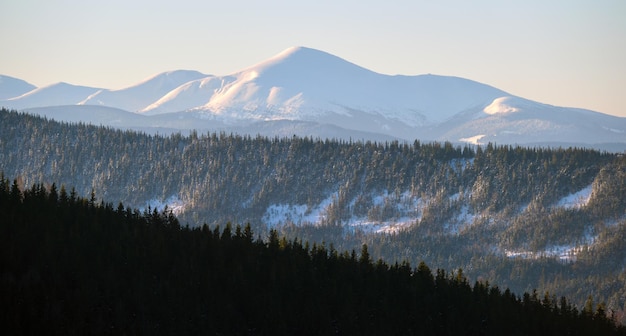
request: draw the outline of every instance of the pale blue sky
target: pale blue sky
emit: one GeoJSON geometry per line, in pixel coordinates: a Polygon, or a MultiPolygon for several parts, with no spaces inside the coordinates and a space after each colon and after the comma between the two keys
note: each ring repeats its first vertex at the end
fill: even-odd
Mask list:
{"type": "Polygon", "coordinates": [[[490,1],[486,0],[392,1],[317,1],[229,0],[217,1],[49,0],[1,0],[0,8],[0,73],[20,78],[39,86],[65,81],[73,84],[118,89],[131,85],[160,72],[179,69],[197,70],[207,74],[226,75],[264,60],[289,47],[299,45],[323,50],[380,73],[413,75],[428,73],[463,77],[491,85],[516,95],[549,104],[585,108],[626,117],[626,0],[490,1]]]}

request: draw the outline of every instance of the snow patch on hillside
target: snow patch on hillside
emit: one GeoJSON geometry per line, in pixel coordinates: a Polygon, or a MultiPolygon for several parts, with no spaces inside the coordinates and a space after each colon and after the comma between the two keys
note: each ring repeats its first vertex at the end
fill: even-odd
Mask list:
{"type": "Polygon", "coordinates": [[[377,234],[395,234],[410,227],[410,226],[416,222],[416,218],[403,217],[396,220],[390,221],[369,221],[365,219],[360,219],[354,218],[349,221],[345,227],[345,230],[350,233],[361,232],[368,234],[376,233],[377,234]]]}
{"type": "Polygon", "coordinates": [[[473,137],[461,138],[458,140],[461,142],[463,142],[476,145],[480,145],[484,144],[479,141],[487,135],[483,134],[479,134],[481,135],[471,136],[473,137]]]}
{"type": "Polygon", "coordinates": [[[581,252],[587,245],[552,245],[541,251],[537,252],[529,251],[525,251],[505,250],[505,255],[509,258],[533,259],[546,258],[555,258],[561,261],[566,262],[574,262],[577,258],[577,254],[581,252]]]}
{"type": "Polygon", "coordinates": [[[304,218],[307,211],[308,207],[307,205],[274,204],[273,204],[267,208],[262,220],[268,227],[273,228],[289,223],[301,224],[303,218],[304,218]]]}
{"type": "Polygon", "coordinates": [[[520,111],[520,109],[512,106],[515,102],[515,99],[512,97],[501,97],[493,100],[491,104],[484,108],[483,111],[487,114],[492,115],[497,114],[512,113],[520,111]]]}
{"type": "Polygon", "coordinates": [[[591,230],[587,230],[581,242],[577,244],[554,245],[550,245],[541,251],[505,250],[504,253],[507,257],[512,258],[532,259],[547,258],[555,258],[564,262],[574,262],[577,260],[577,256],[580,252],[593,245],[597,242],[597,236],[593,234],[591,230]]]}
{"type": "Polygon", "coordinates": [[[297,225],[310,224],[319,224],[324,218],[324,211],[332,202],[336,194],[333,194],[315,207],[311,208],[306,205],[276,204],[269,205],[261,220],[270,228],[280,227],[281,226],[290,223],[297,225]]]}
{"type": "Polygon", "coordinates": [[[548,247],[542,251],[537,252],[527,251],[513,251],[505,250],[505,255],[510,258],[532,259],[547,258],[554,258],[559,260],[563,262],[575,262],[577,259],[577,255],[586,248],[586,245],[553,245],[548,247]]]}
{"type": "Polygon", "coordinates": [[[568,195],[564,197],[557,203],[556,207],[562,207],[566,209],[576,209],[581,208],[587,205],[591,197],[593,189],[592,185],[590,185],[575,193],[568,195]]]}
{"type": "Polygon", "coordinates": [[[476,214],[472,213],[469,205],[463,205],[457,216],[448,222],[444,223],[444,228],[448,233],[453,235],[457,235],[463,232],[467,228],[471,226],[475,222],[476,214]]]}
{"type": "MultiPolygon", "coordinates": [[[[412,225],[421,219],[424,207],[427,205],[422,199],[412,195],[407,191],[399,195],[390,194],[386,189],[379,194],[372,196],[372,206],[377,207],[382,207],[390,203],[400,215],[400,217],[379,221],[371,220],[366,217],[361,217],[353,216],[345,225],[345,230],[349,233],[361,232],[367,234],[395,234],[403,230],[407,229],[412,225]]],[[[355,199],[352,204],[357,200],[355,199]]]]}
{"type": "Polygon", "coordinates": [[[149,208],[153,210],[155,209],[159,212],[162,212],[165,208],[165,207],[175,215],[178,215],[184,212],[185,208],[185,204],[177,195],[173,195],[168,198],[164,200],[155,198],[150,200],[146,202],[146,206],[144,208],[140,208],[141,211],[145,211],[149,208]]]}
{"type": "MultiPolygon", "coordinates": [[[[391,234],[396,233],[409,227],[417,221],[420,220],[423,209],[428,204],[420,198],[411,195],[408,191],[401,194],[390,193],[385,190],[379,193],[371,195],[372,207],[393,206],[400,215],[394,218],[379,220],[372,220],[365,216],[353,216],[342,223],[346,233],[354,234],[355,232],[370,233],[382,233],[391,234]]],[[[339,193],[335,192],[321,202],[317,206],[312,207],[302,204],[273,204],[268,207],[262,218],[263,223],[270,228],[276,228],[287,224],[302,225],[320,225],[326,218],[326,214],[329,208],[337,199],[339,193]]],[[[353,206],[357,199],[353,199],[351,203],[353,206]]]]}

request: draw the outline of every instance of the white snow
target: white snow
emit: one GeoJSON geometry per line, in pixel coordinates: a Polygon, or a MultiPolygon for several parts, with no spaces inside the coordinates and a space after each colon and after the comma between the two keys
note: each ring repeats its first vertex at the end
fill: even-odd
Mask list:
{"type": "Polygon", "coordinates": [[[474,136],[465,138],[460,138],[459,141],[476,145],[479,145],[483,144],[479,141],[487,135],[483,134],[474,136]]]}
{"type": "Polygon", "coordinates": [[[550,246],[543,250],[538,252],[526,251],[519,251],[505,250],[505,255],[510,258],[537,259],[545,257],[550,258],[556,258],[562,261],[572,262],[576,261],[578,253],[579,253],[589,245],[583,244],[581,245],[554,245],[550,246]]]}
{"type": "Polygon", "coordinates": [[[593,189],[593,185],[590,185],[577,192],[564,197],[557,203],[556,207],[562,207],[568,209],[574,209],[583,207],[587,205],[591,197],[593,189]]]}
{"type": "Polygon", "coordinates": [[[173,195],[168,198],[164,200],[155,198],[150,200],[146,202],[146,206],[144,208],[140,208],[141,212],[142,211],[146,210],[149,206],[151,209],[155,209],[159,212],[163,211],[167,205],[167,209],[171,211],[174,215],[178,215],[184,212],[186,204],[176,195],[173,195]]]}
{"type": "Polygon", "coordinates": [[[577,253],[581,251],[583,247],[577,246],[579,247],[568,245],[561,245],[557,246],[552,246],[543,251],[539,252],[523,251],[515,251],[505,250],[505,255],[510,258],[534,259],[538,259],[544,257],[553,258],[557,258],[562,261],[575,261],[577,253]]]}
{"type": "Polygon", "coordinates": [[[543,257],[556,258],[562,261],[576,261],[577,255],[586,248],[593,246],[597,242],[597,237],[592,234],[591,230],[586,230],[581,242],[577,244],[555,245],[551,245],[545,248],[544,250],[535,252],[531,251],[521,251],[505,250],[504,252],[507,257],[512,258],[535,259],[541,258],[543,257]]]}
{"type": "Polygon", "coordinates": [[[309,224],[317,224],[321,222],[324,217],[324,211],[332,202],[336,194],[333,194],[319,204],[315,207],[311,209],[306,205],[274,204],[270,205],[263,216],[262,221],[269,227],[275,227],[291,223],[298,225],[309,224]]]}
{"type": "Polygon", "coordinates": [[[165,95],[143,109],[139,112],[147,114],[155,114],[168,113],[174,111],[184,111],[207,104],[212,96],[226,84],[235,79],[226,77],[222,78],[213,76],[209,76],[204,78],[199,79],[188,82],[172,90],[165,95]]]}
{"type": "MultiPolygon", "coordinates": [[[[312,122],[356,132],[366,132],[377,140],[382,136],[413,141],[418,134],[422,140],[457,141],[475,144],[494,142],[500,144],[570,143],[576,145],[609,143],[626,144],[626,119],[580,109],[556,107],[513,96],[493,87],[463,78],[436,75],[392,76],[374,72],[322,51],[303,47],[292,47],[262,62],[227,76],[208,76],[195,71],[180,70],[159,74],[133,86],[117,90],[83,87],[62,83],[36,89],[16,97],[0,99],[0,106],[17,109],[81,104],[115,108],[150,115],[163,116],[162,122],[144,118],[145,124],[131,126],[137,128],[158,127],[185,131],[199,128],[191,119],[213,122],[212,129],[220,132],[224,125],[251,124],[255,122],[284,120],[312,122]],[[172,116],[184,111],[188,114],[188,122],[180,123],[172,116]]],[[[249,128],[253,135],[262,131],[249,128]]],[[[0,98],[4,89],[0,81],[0,98]]],[[[129,128],[123,121],[118,126],[129,128]]]]}
{"type": "Polygon", "coordinates": [[[262,221],[269,227],[275,227],[283,225],[287,223],[301,224],[308,206],[304,205],[275,204],[274,204],[268,207],[263,217],[262,216],[262,221]]]}
{"type": "Polygon", "coordinates": [[[500,97],[491,101],[493,102],[482,110],[489,115],[497,114],[506,113],[512,113],[520,111],[518,107],[511,106],[516,102],[514,97],[507,96],[509,97],[500,97]]]}
{"type": "Polygon", "coordinates": [[[191,81],[208,76],[196,71],[181,70],[162,73],[149,78],[139,83],[123,89],[115,90],[101,90],[80,101],[78,105],[101,105],[118,108],[128,111],[135,112],[142,111],[166,95],[171,91],[191,81]]]}
{"type": "Polygon", "coordinates": [[[457,235],[463,232],[467,228],[471,226],[475,222],[476,215],[470,212],[471,208],[467,205],[463,205],[459,213],[450,221],[444,224],[444,228],[448,233],[453,235],[457,235]]]}
{"type": "Polygon", "coordinates": [[[411,218],[407,217],[404,217],[397,220],[391,221],[376,222],[372,221],[368,221],[365,219],[360,220],[358,219],[353,219],[346,224],[346,228],[349,232],[353,232],[358,231],[368,234],[374,233],[378,234],[382,233],[389,234],[394,234],[406,229],[416,222],[416,219],[411,218]]]}
{"type": "Polygon", "coordinates": [[[47,86],[35,89],[20,96],[1,101],[0,104],[11,108],[18,109],[37,107],[72,105],[79,103],[87,97],[103,89],[83,86],[79,86],[61,82],[47,86]]]}
{"type": "MultiPolygon", "coordinates": [[[[536,259],[542,257],[546,257],[557,258],[563,261],[575,261],[578,253],[586,246],[591,246],[597,241],[597,236],[594,236],[591,229],[587,229],[582,240],[579,244],[555,245],[548,246],[544,250],[540,251],[504,250],[504,252],[507,257],[515,258],[536,259]]],[[[562,207],[568,209],[575,209],[583,207],[587,205],[591,197],[593,190],[592,185],[590,185],[577,192],[564,197],[556,203],[556,207],[562,207]]]]}
{"type": "Polygon", "coordinates": [[[274,120],[282,118],[297,118],[301,120],[313,120],[330,112],[346,116],[352,110],[379,115],[388,119],[398,120],[413,127],[446,120],[455,114],[472,107],[480,106],[506,93],[491,87],[460,78],[428,75],[416,76],[391,76],[376,73],[358,66],[340,58],[321,51],[302,47],[292,47],[265,61],[230,76],[236,79],[215,92],[208,103],[200,108],[224,115],[223,111],[228,111],[230,115],[237,113],[240,118],[257,118],[261,120],[274,120]]]}
{"type": "MultiPolygon", "coordinates": [[[[387,202],[392,202],[396,208],[403,216],[392,220],[378,221],[369,220],[365,217],[353,217],[343,223],[344,229],[348,232],[353,232],[358,231],[366,233],[395,233],[408,227],[421,218],[421,214],[425,203],[419,198],[411,196],[409,192],[405,192],[397,196],[386,191],[382,191],[380,194],[372,195],[372,206],[382,206],[387,202]]],[[[316,225],[321,223],[325,218],[327,209],[336,199],[338,194],[334,192],[316,206],[310,207],[306,205],[280,204],[273,204],[268,207],[261,220],[270,228],[277,227],[290,223],[297,225],[316,225]]],[[[350,203],[354,204],[355,200],[350,203]]]]}

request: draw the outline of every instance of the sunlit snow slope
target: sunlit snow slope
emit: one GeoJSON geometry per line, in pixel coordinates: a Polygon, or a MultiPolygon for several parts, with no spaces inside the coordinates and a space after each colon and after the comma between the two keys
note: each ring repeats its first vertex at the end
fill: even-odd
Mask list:
{"type": "MultiPolygon", "coordinates": [[[[61,83],[27,91],[22,80],[0,78],[0,106],[24,110],[39,107],[38,113],[61,120],[63,113],[46,111],[50,106],[81,105],[84,122],[94,122],[113,127],[187,131],[191,129],[242,132],[257,134],[324,136],[343,130],[339,137],[363,139],[388,139],[462,142],[477,144],[485,143],[593,147],[619,151],[626,150],[626,119],[587,110],[547,105],[522,98],[490,86],[463,78],[436,75],[394,76],[377,73],[325,52],[305,47],[291,47],[264,61],[226,76],[205,75],[195,71],[180,70],[163,73],[124,89],[114,90],[85,87],[61,83]],[[110,121],[116,116],[108,117],[94,107],[97,118],[89,116],[91,105],[118,109],[141,114],[147,118],[117,118],[113,125],[110,121]],[[131,125],[125,124],[124,119],[133,120],[131,125]]],[[[117,116],[119,111],[109,110],[117,116]]]]}

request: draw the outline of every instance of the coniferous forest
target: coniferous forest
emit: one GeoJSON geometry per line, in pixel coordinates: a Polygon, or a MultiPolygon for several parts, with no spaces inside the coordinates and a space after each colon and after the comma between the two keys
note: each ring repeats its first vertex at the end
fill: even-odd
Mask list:
{"type": "Polygon", "coordinates": [[[0,180],[0,212],[3,218],[0,225],[0,326],[3,335],[166,334],[170,335],[211,334],[255,335],[272,334],[325,335],[329,334],[390,335],[410,334],[431,335],[626,335],[626,330],[607,318],[603,307],[577,309],[566,299],[527,293],[520,296],[484,282],[469,283],[461,270],[450,273],[441,270],[433,271],[422,262],[415,269],[407,263],[393,264],[372,260],[365,244],[358,253],[340,252],[333,248],[280,237],[273,229],[265,239],[255,238],[250,226],[194,227],[182,227],[170,212],[132,210],[121,203],[117,206],[77,196],[75,190],[37,184],[25,190],[3,176],[0,180]]]}
{"type": "MultiPolygon", "coordinates": [[[[302,138],[271,138],[226,134],[153,135],[82,124],[68,124],[3,109],[0,113],[0,172],[14,180],[24,199],[30,187],[54,194],[52,184],[70,186],[69,199],[79,199],[79,195],[90,195],[87,203],[105,213],[107,202],[124,203],[124,221],[150,221],[152,217],[170,223],[177,235],[207,235],[220,242],[223,236],[237,237],[236,226],[249,223],[254,249],[267,247],[271,237],[280,237],[282,250],[313,257],[319,251],[345,263],[360,256],[344,255],[344,251],[360,251],[365,244],[371,261],[383,260],[386,265],[419,265],[421,261],[442,272],[434,272],[435,279],[455,278],[459,272],[472,289],[475,281],[519,293],[530,293],[527,300],[557,304],[564,295],[572,308],[591,316],[599,311],[621,324],[626,322],[626,155],[579,148],[528,148],[512,146],[459,146],[447,143],[343,141],[302,138]],[[172,199],[174,214],[164,213],[161,205],[172,199]],[[223,234],[227,223],[235,223],[223,234]]],[[[176,251],[174,256],[158,256],[171,261],[184,252],[176,251]]],[[[126,311],[114,307],[109,310],[127,316],[126,311]]],[[[110,245],[111,254],[125,246],[110,245]]],[[[39,259],[28,253],[20,258],[39,259]]],[[[176,278],[176,285],[186,280],[176,278]]],[[[116,207],[112,213],[123,213],[116,207]]]]}

